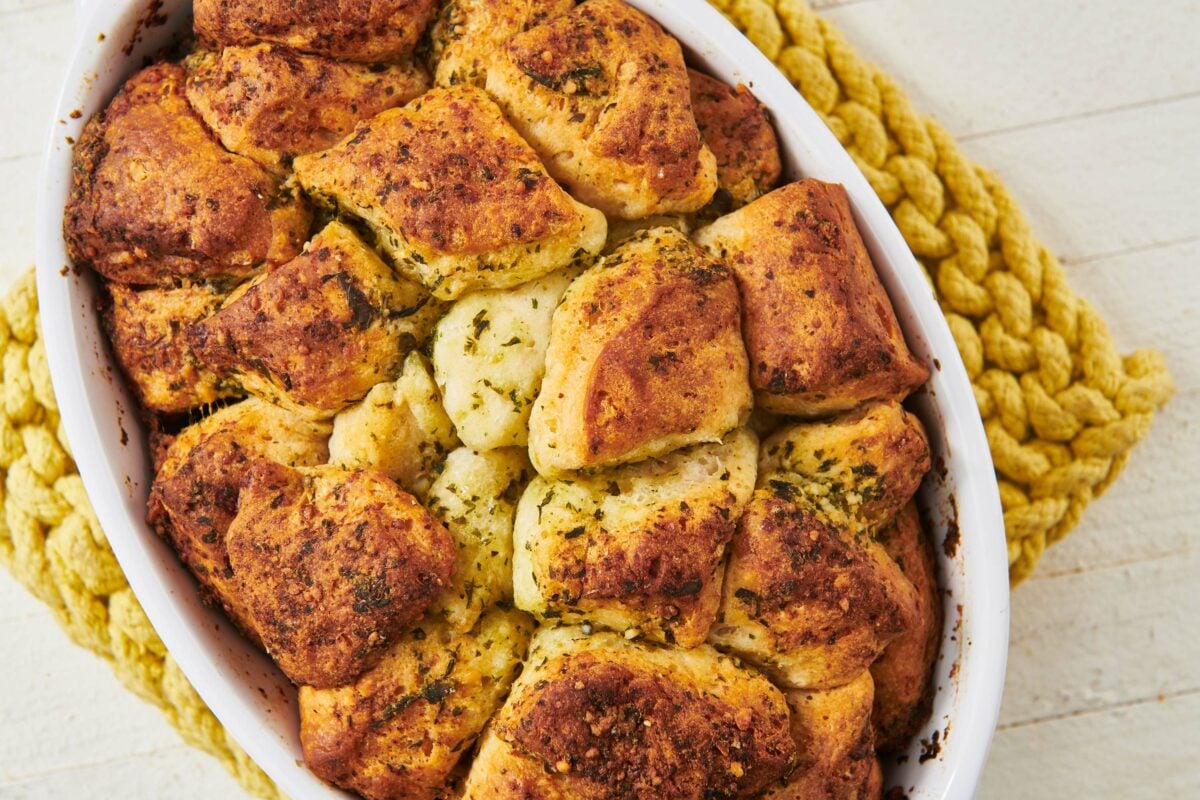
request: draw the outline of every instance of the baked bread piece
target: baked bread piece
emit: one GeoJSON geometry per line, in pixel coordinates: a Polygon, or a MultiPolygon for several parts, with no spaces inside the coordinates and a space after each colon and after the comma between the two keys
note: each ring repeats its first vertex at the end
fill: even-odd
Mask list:
{"type": "Polygon", "coordinates": [[[573,200],[549,177],[532,149],[525,143],[483,91],[466,85],[445,89],[434,89],[403,108],[386,111],[359,125],[354,134],[330,150],[297,158],[294,162],[297,177],[309,192],[349,214],[360,216],[372,227],[384,252],[441,298],[452,299],[473,289],[510,287],[544,275],[583,255],[597,253],[604,244],[606,224],[602,214],[573,200]]]}
{"type": "Polygon", "coordinates": [[[871,667],[876,689],[872,719],[877,747],[884,751],[902,750],[929,718],[932,705],[932,673],[941,641],[943,622],[942,598],[938,588],[936,560],[932,541],[922,523],[915,504],[911,503],[902,510],[893,523],[883,527],[876,537],[917,591],[916,613],[907,630],[891,642],[871,667]]]}
{"type": "Polygon", "coordinates": [[[855,533],[831,522],[788,483],[768,479],[768,487],[757,490],[744,511],[730,549],[718,619],[708,641],[755,664],[788,688],[828,689],[846,684],[867,669],[893,639],[905,631],[915,616],[917,592],[883,548],[864,533],[855,533]]]}
{"type": "Polygon", "coordinates": [[[209,285],[188,285],[173,289],[138,289],[111,282],[107,287],[112,301],[104,320],[114,354],[144,408],[163,413],[183,412],[240,394],[240,387],[220,378],[201,363],[186,340],[186,328],[214,313],[225,296],[209,285]]]}
{"type": "Polygon", "coordinates": [[[486,86],[550,170],[579,200],[618,218],[637,219],[657,214],[697,211],[709,202],[717,188],[716,159],[703,142],[693,114],[688,75],[680,45],[654,21],[620,0],[587,0],[570,12],[510,38],[502,54],[487,66],[486,86]]]}
{"type": "Polygon", "coordinates": [[[443,618],[456,630],[469,630],[481,614],[493,604],[512,599],[513,524],[519,498],[533,472],[523,448],[505,448],[479,453],[464,447],[449,454],[429,494],[428,508],[448,529],[456,545],[457,557],[454,577],[430,609],[429,616],[443,618]]]}
{"type": "Polygon", "coordinates": [[[786,694],[791,717],[790,727],[797,753],[795,769],[781,784],[762,794],[763,800],[877,800],[882,797],[882,771],[874,749],[870,716],[874,691],[870,674],[865,671],[845,686],[827,690],[790,690],[786,694]]]}
{"type": "Polygon", "coordinates": [[[843,527],[872,531],[893,518],[913,497],[931,464],[927,438],[920,420],[895,401],[870,404],[824,421],[792,424],[778,430],[763,442],[758,472],[761,478],[787,482],[821,508],[826,516],[843,527]]]}
{"type": "Polygon", "coordinates": [[[777,189],[695,233],[694,239],[728,264],[736,275],[743,300],[743,324],[757,406],[784,414],[815,416],[846,410],[870,400],[901,399],[929,379],[928,369],[909,352],[887,294],[879,281],[855,224],[844,188],[808,178],[777,189]]]}
{"type": "Polygon", "coordinates": [[[428,360],[415,350],[406,357],[401,375],[396,381],[381,383],[372,388],[363,400],[341,412],[333,420],[333,431],[329,442],[330,464],[350,469],[375,469],[381,471],[407,491],[424,500],[447,454],[459,445],[454,426],[443,408],[441,395],[432,375],[428,360]]]}
{"type": "Polygon", "coordinates": [[[222,608],[241,630],[257,640],[243,597],[236,591],[225,542],[226,533],[236,514],[240,489],[251,462],[264,458],[287,466],[306,467],[324,463],[327,457],[328,425],[312,422],[266,402],[252,398],[217,411],[184,429],[168,446],[150,490],[147,521],[168,540],[200,584],[202,597],[222,608]]]}
{"type": "Polygon", "coordinates": [[[248,159],[227,152],[190,107],[184,93],[186,72],[176,64],[158,63],[131,76],[107,108],[88,122],[74,151],[72,188],[63,223],[69,256],[77,264],[88,263],[108,279],[125,283],[170,286],[182,278],[202,279],[251,276],[263,263],[280,264],[295,256],[303,245],[312,218],[306,204],[263,168],[248,159]]]}
{"type": "Polygon", "coordinates": [[[210,46],[248,45],[264,42],[278,43],[309,53],[348,61],[371,62],[397,61],[413,50],[434,13],[436,0],[263,0],[194,0],[194,28],[201,41],[210,46]]]}
{"type": "Polygon", "coordinates": [[[708,256],[674,228],[658,228],[631,239],[578,278],[567,291],[554,315],[545,377],[530,419],[530,456],[539,473],[553,475],[568,471],[635,461],[696,443],[717,441],[748,418],[752,403],[745,349],[741,338],[738,290],[727,267],[708,256]]]}
{"type": "Polygon", "coordinates": [[[574,8],[575,0],[448,0],[442,7],[431,31],[432,55],[436,65],[435,78],[437,85],[444,86],[466,83],[481,87],[485,85],[488,64],[497,56],[510,38],[549,19],[565,14],[574,8]]]}
{"type": "Polygon", "coordinates": [[[334,221],[316,236],[296,259],[263,275],[235,293],[218,313],[189,329],[188,340],[200,359],[220,375],[235,378],[249,391],[314,418],[330,417],[362,398],[376,384],[398,378],[406,355],[427,338],[441,308],[420,285],[399,276],[345,225],[334,221]]]}
{"type": "Polygon", "coordinates": [[[614,218],[609,220],[608,236],[602,255],[609,255],[628,240],[657,228],[673,228],[686,235],[691,234],[693,215],[676,214],[678,215],[657,215],[637,220],[625,220],[614,218]]]}
{"type": "Polygon", "coordinates": [[[292,682],[320,688],[343,686],[380,661],[392,641],[420,617],[449,582],[454,570],[455,546],[446,529],[410,496],[381,473],[325,466],[297,469],[263,460],[252,462],[239,498],[238,511],[225,536],[235,588],[268,652],[292,682]]]}
{"type": "Polygon", "coordinates": [[[591,475],[559,480],[535,478],[521,498],[515,523],[513,577],[516,605],[542,619],[589,623],[687,648],[703,643],[721,600],[721,557],[754,486],[757,439],[746,430],[731,432],[722,444],[706,444],[591,475]]]}
{"type": "Polygon", "coordinates": [[[778,184],[782,171],[781,157],[775,132],[768,118],[765,108],[743,84],[731,87],[697,70],[689,69],[691,100],[697,124],[704,143],[715,155],[719,188],[706,212],[715,217],[745,205],[774,188],[778,184]]]}
{"type": "Polygon", "coordinates": [[[507,446],[524,446],[528,443],[530,411],[541,387],[554,310],[567,287],[581,273],[579,268],[570,268],[552,273],[512,289],[486,290],[472,293],[460,299],[438,323],[433,336],[432,353],[436,377],[443,394],[446,409],[466,446],[482,451],[507,446]]]}
{"type": "Polygon", "coordinates": [[[525,800],[626,800],[630,798],[670,798],[674,800],[752,797],[788,771],[796,751],[788,731],[788,710],[782,693],[759,674],[704,646],[690,651],[668,650],[629,641],[614,633],[584,634],[580,627],[541,628],[534,636],[525,668],[505,704],[487,729],[467,780],[463,796],[472,800],[519,797],[525,800]]]}
{"type": "Polygon", "coordinates": [[[219,51],[197,50],[186,59],[188,100],[226,147],[275,171],[286,170],[294,156],[322,150],[341,140],[360,121],[389,108],[402,105],[427,90],[430,80],[426,70],[412,62],[377,67],[350,63],[300,53],[282,45],[262,44],[249,47],[228,47],[219,51]]]}
{"type": "Polygon", "coordinates": [[[446,782],[493,712],[499,708],[521,666],[534,625],[521,612],[496,609],[485,614],[472,631],[459,633],[443,622],[426,620],[397,639],[380,662],[351,685],[333,689],[299,688],[300,738],[306,763],[319,777],[371,800],[432,800],[446,796],[446,782]]]}

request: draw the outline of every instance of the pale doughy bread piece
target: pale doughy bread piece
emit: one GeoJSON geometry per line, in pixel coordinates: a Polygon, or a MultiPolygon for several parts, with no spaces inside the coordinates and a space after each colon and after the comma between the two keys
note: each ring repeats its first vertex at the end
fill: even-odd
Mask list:
{"type": "Polygon", "coordinates": [[[421,281],[438,298],[453,299],[470,290],[512,287],[554,271],[583,256],[600,252],[606,237],[604,214],[575,201],[549,177],[533,149],[520,137],[486,93],[472,86],[433,89],[404,107],[388,110],[360,124],[353,134],[329,150],[294,159],[297,179],[312,196],[366,221],[374,231],[380,248],[402,269],[421,281]]]}
{"type": "Polygon", "coordinates": [[[726,266],[704,254],[676,229],[658,228],[631,239],[582,275],[570,286],[554,315],[545,377],[530,419],[530,456],[539,473],[548,475],[639,460],[695,443],[716,441],[748,418],[752,401],[745,350],[741,339],[738,290],[726,266]]]}
{"type": "Polygon", "coordinates": [[[236,379],[250,392],[314,418],[328,418],[364,397],[377,383],[394,380],[400,373],[405,356],[427,338],[441,308],[419,284],[399,276],[347,226],[335,220],[315,237],[300,256],[238,289],[217,314],[189,328],[188,341],[199,357],[218,374],[236,379]]]}
{"type": "Polygon", "coordinates": [[[727,434],[724,444],[703,444],[658,458],[560,481],[537,477],[522,496],[516,519],[513,574],[516,604],[541,619],[583,622],[688,648],[702,643],[714,619],[721,596],[721,560],[742,509],[754,488],[757,438],[744,429],[727,434]]]}
{"type": "Polygon", "coordinates": [[[520,797],[526,800],[627,800],[631,798],[670,798],[674,800],[752,797],[785,774],[795,756],[786,702],[781,692],[761,675],[703,645],[691,651],[663,649],[630,641],[611,633],[586,634],[578,627],[542,628],[534,636],[525,668],[502,709],[490,724],[467,779],[464,796],[473,800],[520,797]]]}
{"type": "Polygon", "coordinates": [[[513,288],[473,292],[457,301],[435,327],[432,346],[433,364],[446,409],[465,445],[480,451],[509,446],[527,446],[530,413],[542,382],[553,314],[562,295],[581,270],[569,267],[513,288]]]}
{"type": "Polygon", "coordinates": [[[609,219],[608,236],[603,254],[608,255],[612,253],[627,240],[657,228],[673,228],[686,235],[692,231],[692,222],[691,215],[657,215],[636,220],[624,220],[614,217],[609,219]]]}
{"type": "Polygon", "coordinates": [[[429,87],[429,75],[413,62],[376,67],[344,62],[300,53],[281,45],[263,44],[249,47],[228,47],[218,51],[199,50],[188,56],[183,65],[188,69],[187,92],[188,101],[230,151],[244,155],[273,170],[286,171],[293,156],[325,149],[343,138],[359,121],[415,98],[429,87]]]}
{"type": "Polygon", "coordinates": [[[444,86],[466,83],[481,87],[485,85],[488,64],[498,55],[511,37],[554,17],[567,13],[574,8],[575,0],[446,0],[431,30],[433,57],[436,64],[435,77],[437,85],[444,86]]]}
{"type": "Polygon", "coordinates": [[[283,44],[302,51],[337,59],[365,62],[394,61],[407,55],[413,50],[433,15],[437,0],[262,0],[194,0],[194,24],[196,33],[203,43],[216,46],[245,45],[266,42],[283,44]]]}
{"type": "Polygon", "coordinates": [[[757,406],[786,415],[817,416],[850,409],[870,400],[900,400],[929,379],[929,369],[910,352],[889,299],[875,271],[865,245],[855,225],[844,187],[808,179],[779,188],[694,233],[693,239],[724,261],[736,274],[743,301],[743,326],[757,406]]]}
{"type": "Polygon", "coordinates": [[[570,12],[510,38],[502,54],[488,64],[486,86],[524,137],[534,146],[549,169],[578,199],[613,216],[634,220],[656,214],[697,211],[708,203],[717,188],[716,159],[702,140],[692,109],[689,80],[680,45],[655,22],[619,0],[587,0],[570,12]]]}
{"type": "Polygon", "coordinates": [[[330,464],[352,469],[378,469],[419,498],[425,498],[440,466],[448,453],[460,444],[453,423],[443,409],[441,395],[433,378],[428,360],[417,351],[407,355],[400,377],[395,381],[378,384],[358,403],[339,413],[333,420],[333,432],[329,442],[330,464]]]}
{"type": "Polygon", "coordinates": [[[791,424],[779,429],[764,441],[759,464],[759,476],[788,482],[821,508],[824,514],[845,527],[872,531],[893,518],[913,497],[931,464],[927,438],[920,420],[895,401],[869,404],[847,413],[822,421],[791,424]]]}
{"type": "Polygon", "coordinates": [[[882,795],[882,772],[874,749],[871,722],[872,697],[874,693],[871,675],[865,671],[845,686],[827,690],[790,690],[786,694],[791,717],[790,730],[798,752],[795,768],[782,784],[762,794],[762,800],[878,800],[882,795]]]}
{"type": "Polygon", "coordinates": [[[496,609],[485,614],[471,631],[457,632],[445,622],[425,620],[395,641],[379,664],[348,686],[330,689],[299,688],[301,742],[307,766],[322,778],[371,800],[448,800],[452,795],[448,782],[490,716],[499,708],[521,666],[533,628],[532,622],[521,612],[496,609]]]}
{"type": "Polygon", "coordinates": [[[790,688],[826,689],[841,686],[859,676],[914,619],[917,591],[879,544],[863,533],[855,533],[830,522],[789,484],[768,479],[768,488],[757,490],[743,513],[730,549],[719,615],[708,640],[760,667],[779,683],[790,688]]]}
{"type": "Polygon", "coordinates": [[[457,547],[455,575],[430,609],[430,615],[443,617],[457,630],[469,629],[485,609],[512,597],[513,524],[518,500],[533,471],[522,448],[505,448],[479,453],[463,447],[449,454],[429,494],[429,511],[446,525],[457,547]]]}

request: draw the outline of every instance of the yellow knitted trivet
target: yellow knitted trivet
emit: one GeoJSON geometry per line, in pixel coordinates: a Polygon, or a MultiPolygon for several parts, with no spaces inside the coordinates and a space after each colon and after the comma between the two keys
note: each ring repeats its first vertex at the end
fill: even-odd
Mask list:
{"type": "MultiPolygon", "coordinates": [[[[894,81],[860,59],[835,28],[798,0],[711,0],[782,69],[846,147],[892,213],[909,244],[929,272],[972,380],[997,469],[1005,515],[1011,578],[1015,584],[1028,575],[1046,547],[1075,526],[1085,506],[1117,476],[1134,444],[1146,434],[1155,412],[1174,391],[1161,355],[1148,349],[1121,358],[1101,317],[1069,289],[1059,261],[1034,238],[1022,213],[997,177],[966,160],[951,137],[935,122],[916,113],[894,81]]],[[[251,794],[271,798],[280,793],[230,738],[197,696],[159,640],[131,592],[90,507],[61,429],[38,329],[32,271],[0,303],[1,394],[0,399],[0,475],[3,479],[0,559],[27,588],[51,607],[73,640],[110,661],[126,687],[159,707],[187,741],[217,756],[251,794]]]]}

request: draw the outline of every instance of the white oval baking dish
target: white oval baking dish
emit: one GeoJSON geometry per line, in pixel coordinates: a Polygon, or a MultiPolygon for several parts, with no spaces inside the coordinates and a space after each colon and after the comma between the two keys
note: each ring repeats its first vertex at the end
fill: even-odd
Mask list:
{"type": "MultiPolygon", "coordinates": [[[[62,214],[71,181],[71,143],[91,115],[103,108],[124,79],[190,25],[190,0],[84,0],[79,11],[79,33],[47,142],[38,190],[37,263],[42,322],[49,363],[67,435],[92,502],[129,581],[157,631],[203,699],[255,761],[295,800],[347,796],[323,784],[302,766],[294,689],[267,659],[235,632],[223,616],[200,603],[191,579],[172,552],[143,522],[151,469],[133,401],[120,380],[94,310],[96,285],[91,274],[70,271],[62,235],[62,214]]],[[[845,151],[777,69],[704,0],[628,0],[660,22],[683,43],[693,63],[727,83],[745,83],[772,112],[791,177],[808,176],[845,184],[863,235],[914,353],[935,368],[927,388],[911,401],[930,433],[935,468],[922,491],[922,503],[939,537],[956,534],[938,553],[945,596],[946,621],[932,718],[903,756],[888,763],[886,787],[899,786],[908,798],[968,798],[973,795],[997,719],[1005,671],[1009,603],[1005,538],[992,463],[971,387],[948,328],[926,280],[889,215],[845,151]]]]}

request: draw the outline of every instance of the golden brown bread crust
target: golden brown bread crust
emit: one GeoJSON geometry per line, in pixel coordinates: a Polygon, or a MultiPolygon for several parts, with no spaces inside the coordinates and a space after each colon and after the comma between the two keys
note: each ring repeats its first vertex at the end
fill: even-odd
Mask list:
{"type": "Polygon", "coordinates": [[[759,466],[760,476],[769,476],[792,484],[820,507],[825,514],[845,527],[872,531],[894,517],[910,501],[931,465],[927,436],[919,419],[894,401],[867,405],[825,421],[793,424],[778,430],[763,443],[759,466]]]}
{"type": "Polygon", "coordinates": [[[658,228],[631,239],[571,284],[555,313],[547,356],[547,371],[530,419],[530,456],[539,473],[548,474],[633,461],[695,443],[716,441],[747,418],[753,401],[747,381],[747,359],[741,338],[738,290],[726,266],[704,254],[674,228],[658,228]]]}
{"type": "Polygon", "coordinates": [[[786,772],[794,756],[785,699],[767,680],[704,647],[689,651],[669,651],[629,642],[615,634],[584,635],[579,628],[542,629],[536,634],[526,666],[503,709],[495,717],[467,781],[465,796],[474,800],[489,798],[570,798],[574,800],[622,800],[638,797],[680,800],[751,797],[786,772]]]}
{"type": "Polygon", "coordinates": [[[286,169],[294,156],[328,148],[344,137],[358,122],[391,107],[402,105],[428,89],[429,77],[423,68],[411,62],[376,68],[304,54],[281,45],[263,44],[249,47],[229,47],[219,51],[198,51],[187,57],[187,99],[229,150],[247,157],[273,170],[286,169]]]}
{"type": "Polygon", "coordinates": [[[588,0],[570,12],[510,38],[502,55],[488,64],[486,85],[524,137],[535,147],[552,174],[584,202],[614,216],[634,220],[654,214],[697,211],[711,199],[717,187],[715,157],[704,144],[693,115],[687,71],[679,44],[648,17],[619,0],[588,0]]]}
{"type": "Polygon", "coordinates": [[[910,354],[889,299],[878,278],[854,222],[844,188],[808,178],[779,188],[696,233],[694,239],[726,262],[736,274],[743,301],[743,324],[757,404],[771,411],[812,417],[851,408],[871,399],[901,399],[928,379],[928,368],[910,354]]]}
{"type": "Polygon", "coordinates": [[[656,641],[691,648],[703,643],[716,614],[721,595],[721,559],[743,507],[754,488],[757,439],[747,431],[734,431],[720,444],[699,445],[666,456],[588,475],[576,475],[556,481],[536,477],[522,497],[515,522],[513,580],[517,605],[545,621],[584,622],[620,632],[631,631],[656,641]]]}
{"type": "Polygon", "coordinates": [[[885,752],[903,749],[930,716],[933,690],[932,673],[941,640],[943,621],[942,597],[938,589],[936,560],[932,541],[922,524],[919,513],[913,502],[902,510],[893,523],[882,528],[876,537],[918,592],[915,615],[907,630],[891,642],[871,668],[876,688],[872,719],[877,747],[885,752]]]}
{"type": "Polygon", "coordinates": [[[811,505],[788,483],[769,479],[767,488],[757,490],[743,513],[730,549],[720,614],[710,636],[710,642],[733,651],[764,669],[783,685],[793,688],[833,688],[857,677],[912,620],[917,599],[915,589],[881,547],[864,534],[856,534],[836,526],[811,505]]]}
{"type": "Polygon", "coordinates": [[[182,278],[248,277],[263,263],[280,264],[297,254],[306,238],[311,218],[307,205],[254,161],[226,152],[189,105],[184,94],[185,71],[176,64],[158,63],[132,76],[107,108],[89,121],[74,152],[72,188],[63,223],[69,255],[76,264],[88,263],[110,280],[133,284],[170,285],[182,278]]]}
{"type": "Polygon", "coordinates": [[[449,0],[444,3],[431,31],[433,60],[436,64],[435,79],[438,85],[447,86],[463,83],[484,87],[488,64],[500,53],[505,43],[513,36],[572,10],[575,4],[574,0],[449,0]]]}
{"type": "Polygon", "coordinates": [[[795,768],[782,784],[764,793],[761,800],[868,800],[881,797],[881,778],[873,744],[871,721],[873,686],[870,674],[864,671],[859,677],[844,686],[828,690],[793,690],[786,693],[791,717],[790,730],[798,752],[795,768]]]}
{"type": "Polygon", "coordinates": [[[448,796],[446,785],[460,758],[470,751],[472,742],[501,703],[520,667],[534,624],[520,612],[495,609],[484,616],[474,630],[457,634],[446,623],[427,620],[397,639],[379,664],[350,685],[334,689],[299,688],[301,740],[306,764],[322,779],[357,792],[369,800],[430,800],[448,796]]]}
{"type": "Polygon", "coordinates": [[[425,610],[448,583],[454,568],[454,545],[446,529],[410,496],[381,473],[324,466],[298,470],[261,459],[251,464],[239,498],[238,511],[225,536],[235,586],[268,652],[292,681],[322,689],[345,685],[381,659],[394,638],[423,615],[425,610]]]}
{"type": "Polygon", "coordinates": [[[194,0],[194,24],[196,33],[203,42],[212,46],[248,45],[264,42],[283,44],[308,53],[350,61],[371,62],[395,61],[411,53],[433,14],[436,0],[283,0],[194,0]]]}
{"type": "Polygon", "coordinates": [[[359,125],[352,135],[330,150],[295,159],[297,177],[309,192],[366,220],[375,229],[380,247],[438,296],[450,300],[473,288],[506,288],[540,276],[602,248],[606,226],[603,215],[572,200],[548,175],[532,149],[525,143],[483,91],[469,85],[433,90],[402,108],[388,110],[359,125]]]}
{"type": "Polygon", "coordinates": [[[301,255],[244,287],[215,315],[189,328],[188,340],[200,359],[219,374],[237,379],[250,391],[312,417],[330,417],[363,397],[376,384],[398,378],[406,354],[426,339],[441,309],[418,284],[399,277],[344,224],[334,221],[312,240],[301,255]]]}
{"type": "Polygon", "coordinates": [[[290,466],[316,466],[328,458],[327,442],[330,431],[327,425],[309,422],[285,410],[256,399],[249,399],[218,411],[183,430],[166,449],[150,491],[147,521],[173,545],[183,562],[196,577],[207,601],[222,607],[242,631],[257,639],[243,602],[232,584],[233,575],[225,544],[225,535],[237,511],[239,492],[248,467],[255,459],[268,459],[290,466]]]}
{"type": "Polygon", "coordinates": [[[777,138],[764,107],[744,85],[729,86],[696,70],[689,69],[691,100],[697,124],[704,142],[715,155],[719,188],[710,210],[717,216],[744,205],[773,189],[780,179],[782,167],[777,138]]]}
{"type": "Polygon", "coordinates": [[[239,395],[239,387],[220,378],[202,364],[186,341],[185,328],[213,314],[221,304],[224,295],[208,285],[189,285],[174,289],[134,289],[122,284],[110,283],[111,306],[107,310],[105,322],[114,354],[145,409],[166,413],[178,413],[239,395]]]}

